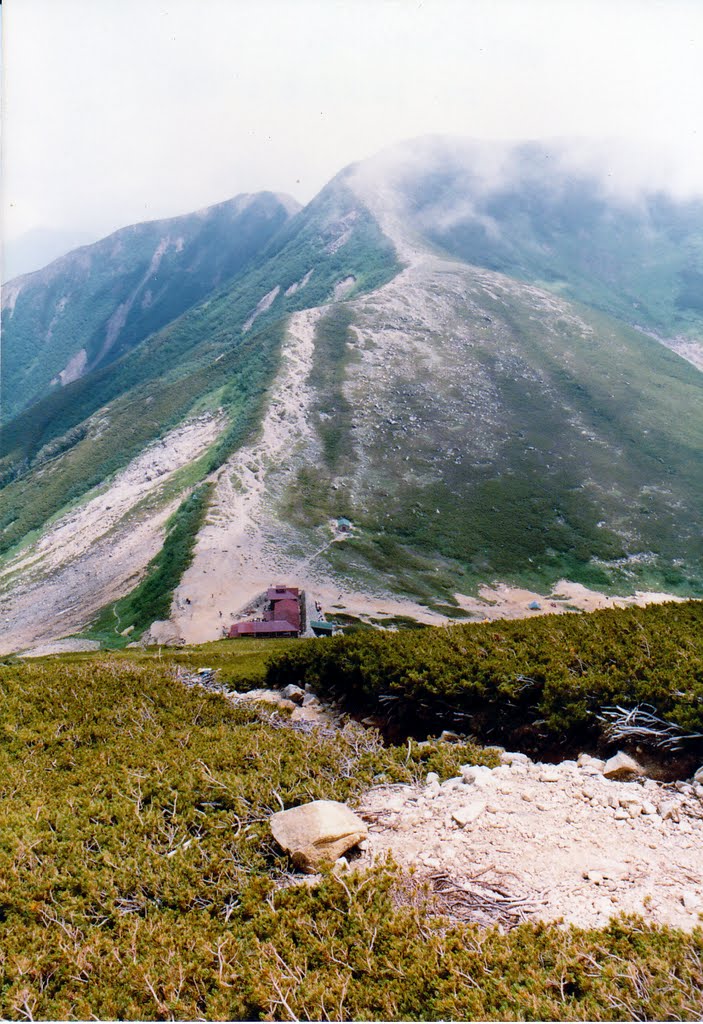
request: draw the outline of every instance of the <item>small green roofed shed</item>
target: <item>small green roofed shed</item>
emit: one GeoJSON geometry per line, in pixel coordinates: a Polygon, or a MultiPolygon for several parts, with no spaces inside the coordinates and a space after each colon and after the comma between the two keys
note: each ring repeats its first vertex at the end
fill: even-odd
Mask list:
{"type": "Polygon", "coordinates": [[[351,530],[352,526],[352,522],[348,518],[344,517],[339,517],[337,520],[337,526],[339,530],[347,532],[351,530]]]}
{"type": "Polygon", "coordinates": [[[339,626],[336,623],[323,620],[310,621],[310,627],[315,635],[320,637],[325,636],[331,636],[339,626]]]}

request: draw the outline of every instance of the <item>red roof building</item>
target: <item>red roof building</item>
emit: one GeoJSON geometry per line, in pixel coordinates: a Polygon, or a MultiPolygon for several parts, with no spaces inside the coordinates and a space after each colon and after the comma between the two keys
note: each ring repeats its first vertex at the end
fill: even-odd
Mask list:
{"type": "Polygon", "coordinates": [[[267,589],[266,597],[268,601],[288,600],[298,600],[300,592],[298,588],[293,588],[281,585],[267,589]]]}
{"type": "Polygon", "coordinates": [[[236,623],[230,627],[229,638],[246,637],[266,638],[297,637],[300,630],[289,622],[280,620],[271,621],[251,621],[236,623]]]}
{"type": "Polygon", "coordinates": [[[263,619],[232,624],[229,633],[230,637],[252,636],[257,637],[297,637],[301,631],[301,602],[299,589],[281,584],[267,589],[266,598],[269,606],[263,613],[263,619]]]}

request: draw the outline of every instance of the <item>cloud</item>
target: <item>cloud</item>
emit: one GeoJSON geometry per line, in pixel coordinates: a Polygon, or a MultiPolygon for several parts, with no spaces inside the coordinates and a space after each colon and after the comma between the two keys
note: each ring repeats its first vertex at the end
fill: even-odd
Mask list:
{"type": "Polygon", "coordinates": [[[585,138],[581,153],[573,149],[576,168],[594,161],[624,190],[656,183],[680,195],[703,191],[703,149],[699,136],[703,7],[697,0],[618,0],[436,0],[351,0],[334,4],[324,0],[205,0],[194,6],[191,0],[124,0],[119,4],[74,0],[5,0],[4,214],[9,238],[38,227],[104,234],[127,223],[186,212],[244,192],[271,189],[307,201],[344,165],[364,158],[398,139],[444,133],[483,140],[585,138]],[[618,156],[605,138],[645,145],[667,157],[618,156]]]}

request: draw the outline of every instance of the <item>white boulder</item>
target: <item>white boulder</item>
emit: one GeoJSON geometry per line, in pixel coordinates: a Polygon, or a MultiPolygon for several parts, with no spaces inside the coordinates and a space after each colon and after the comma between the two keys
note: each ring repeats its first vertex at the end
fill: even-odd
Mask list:
{"type": "Polygon", "coordinates": [[[323,867],[333,864],[346,852],[368,837],[368,828],[361,818],[343,803],[326,800],[319,800],[273,814],[270,820],[271,831],[275,840],[291,857],[295,866],[309,873],[314,873],[323,867]]]}

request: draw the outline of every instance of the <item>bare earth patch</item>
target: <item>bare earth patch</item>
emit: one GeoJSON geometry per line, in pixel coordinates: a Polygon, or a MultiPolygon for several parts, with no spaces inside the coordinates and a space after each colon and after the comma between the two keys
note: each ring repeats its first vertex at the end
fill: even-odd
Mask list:
{"type": "Polygon", "coordinates": [[[140,512],[136,507],[147,497],[157,494],[174,473],[203,453],[223,429],[226,418],[207,415],[180,426],[149,447],[113,478],[105,489],[49,527],[35,543],[23,549],[0,569],[0,621],[1,625],[0,655],[79,631],[99,608],[125,594],[136,584],[144,568],[162,545],[164,524],[178,504],[180,497],[154,510],[140,512]]]}
{"type": "Polygon", "coordinates": [[[703,786],[678,783],[665,786],[656,782],[614,782],[567,761],[557,766],[524,761],[478,772],[476,781],[449,780],[442,785],[378,787],[364,796],[359,811],[370,823],[368,846],[358,863],[367,866],[391,853],[396,862],[445,888],[449,878],[453,888],[475,890],[477,885],[502,894],[524,920],[560,920],[583,927],[600,927],[619,912],[636,913],[653,922],[691,930],[703,917],[703,786]]]}

